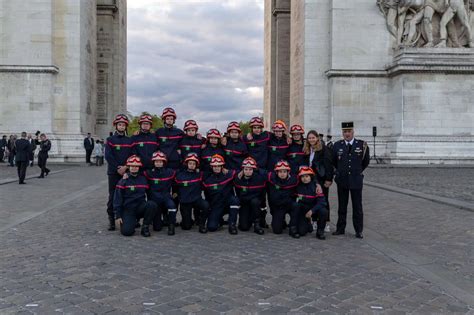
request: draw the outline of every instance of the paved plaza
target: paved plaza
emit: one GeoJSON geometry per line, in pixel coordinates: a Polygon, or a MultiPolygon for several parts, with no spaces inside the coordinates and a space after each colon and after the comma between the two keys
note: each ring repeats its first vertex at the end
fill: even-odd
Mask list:
{"type": "MultiPolygon", "coordinates": [[[[344,313],[367,314],[422,314],[439,313],[474,314],[474,212],[422,199],[368,186],[364,190],[365,221],[364,240],[355,239],[353,229],[350,224],[344,237],[329,236],[325,242],[315,239],[314,234],[295,240],[286,235],[273,235],[268,229],[263,237],[250,232],[230,236],[226,230],[202,235],[195,230],[185,232],[178,228],[175,236],[167,236],[166,231],[155,233],[148,240],[138,235],[128,238],[119,236],[118,232],[108,232],[105,205],[107,187],[104,167],[68,166],[54,165],[51,170],[58,171],[44,179],[29,179],[26,186],[15,183],[0,184],[0,314],[20,313],[55,314],[109,314],[260,313],[265,314],[298,313],[339,314],[344,313]]],[[[369,169],[365,180],[380,181],[385,171],[394,179],[393,169],[369,169]]],[[[470,200],[472,185],[448,196],[470,200]]],[[[472,168],[459,172],[460,182],[470,183],[472,168]]],[[[0,166],[1,179],[14,176],[13,168],[0,166]]],[[[332,209],[337,208],[334,186],[332,192],[332,209]]],[[[337,214],[332,210],[331,216],[333,230],[337,214]]],[[[28,171],[32,176],[38,172],[36,168],[28,171]]]]}

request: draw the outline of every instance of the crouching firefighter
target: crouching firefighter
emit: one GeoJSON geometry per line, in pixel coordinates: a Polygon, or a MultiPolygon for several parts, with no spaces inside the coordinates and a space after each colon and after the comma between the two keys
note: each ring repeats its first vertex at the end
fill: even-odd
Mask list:
{"type": "Polygon", "coordinates": [[[239,201],[234,192],[233,185],[233,180],[236,174],[235,170],[223,172],[225,162],[223,157],[219,155],[213,155],[210,164],[212,171],[210,175],[204,180],[203,184],[206,192],[206,196],[209,200],[210,210],[207,227],[210,232],[218,231],[220,220],[224,214],[226,209],[229,209],[229,216],[228,220],[229,224],[229,233],[233,235],[238,234],[236,224],[239,208],[239,201]]]}
{"type": "Polygon", "coordinates": [[[299,178],[299,183],[296,189],[296,202],[294,210],[296,219],[290,225],[290,236],[297,238],[305,235],[312,230],[311,218],[317,218],[317,225],[316,238],[323,240],[325,239],[324,231],[327,219],[327,206],[325,197],[318,186],[313,169],[306,166],[302,166],[298,174],[299,178]]]}
{"type": "Polygon", "coordinates": [[[162,215],[168,214],[169,225],[168,226],[168,235],[175,235],[175,229],[177,207],[171,196],[171,190],[175,175],[175,171],[170,168],[165,167],[167,162],[167,158],[163,152],[158,151],[153,154],[152,159],[154,165],[153,169],[144,171],[144,174],[148,181],[149,189],[148,194],[149,198],[157,204],[157,212],[153,221],[153,231],[161,231],[163,224],[162,215]]]}
{"type": "Polygon", "coordinates": [[[151,224],[156,213],[157,206],[155,202],[146,200],[146,193],[149,188],[147,180],[144,176],[139,174],[140,167],[144,167],[138,156],[133,155],[127,159],[126,165],[129,167],[129,176],[119,181],[116,187],[113,204],[116,221],[116,225],[120,227],[121,234],[125,236],[132,236],[135,232],[135,227],[138,219],[143,218],[143,224],[141,230],[141,235],[145,237],[150,237],[149,225],[151,224]]]}

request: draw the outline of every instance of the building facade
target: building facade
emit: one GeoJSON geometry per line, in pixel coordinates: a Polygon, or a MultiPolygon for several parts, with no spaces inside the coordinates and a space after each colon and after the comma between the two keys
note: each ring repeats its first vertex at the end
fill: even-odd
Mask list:
{"type": "Polygon", "coordinates": [[[265,118],[267,123],[281,117],[291,124],[302,123],[307,130],[314,129],[324,134],[332,134],[336,139],[340,137],[340,122],[354,120],[357,137],[368,140],[373,152],[373,127],[378,127],[375,142],[376,154],[388,163],[408,163],[413,164],[444,163],[449,164],[474,163],[474,53],[472,39],[474,0],[449,0],[446,7],[444,0],[429,0],[426,5],[417,6],[418,1],[382,0],[360,0],[356,1],[336,0],[265,0],[265,118]],[[287,54],[288,47],[290,67],[287,72],[287,55],[281,60],[282,54],[287,54]],[[289,19],[282,18],[283,7],[289,19]],[[285,37],[289,28],[290,40],[285,37]],[[288,89],[289,99],[285,97],[288,89]],[[454,17],[449,19],[453,11],[454,17]]]}
{"type": "Polygon", "coordinates": [[[84,153],[82,140],[88,132],[99,138],[104,138],[108,135],[113,116],[117,113],[126,111],[126,0],[42,0],[18,1],[0,0],[0,36],[2,43],[0,50],[0,134],[18,134],[23,131],[34,133],[38,130],[47,134],[52,141],[51,158],[56,161],[81,161],[84,153]]]}

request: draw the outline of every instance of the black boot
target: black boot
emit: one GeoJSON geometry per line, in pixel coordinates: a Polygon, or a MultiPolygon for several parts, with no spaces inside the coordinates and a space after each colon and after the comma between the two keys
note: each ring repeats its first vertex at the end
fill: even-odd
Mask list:
{"type": "Polygon", "coordinates": [[[325,240],[326,238],[324,232],[325,234],[324,229],[324,228],[322,229],[318,229],[316,233],[316,238],[321,240],[325,240]]]}
{"type": "Polygon", "coordinates": [[[109,217],[109,226],[108,231],[115,231],[115,221],[113,217],[109,217]]]}
{"type": "Polygon", "coordinates": [[[231,235],[235,235],[238,234],[238,231],[235,224],[229,224],[229,229],[228,227],[229,232],[231,235]]]}
{"type": "Polygon", "coordinates": [[[141,229],[141,235],[145,237],[150,237],[151,235],[149,230],[149,226],[147,225],[143,225],[141,229]]]}
{"type": "Polygon", "coordinates": [[[168,235],[175,235],[175,225],[173,224],[169,224],[168,227],[168,235]]]}
{"type": "Polygon", "coordinates": [[[260,226],[263,228],[269,228],[269,226],[266,222],[266,220],[267,210],[261,210],[260,217],[260,226]]]}
{"type": "Polygon", "coordinates": [[[297,230],[297,227],[295,226],[291,226],[289,229],[289,235],[292,237],[297,239],[301,237],[300,236],[297,230]]]}
{"type": "Polygon", "coordinates": [[[207,228],[205,224],[201,224],[199,227],[199,233],[205,234],[206,232],[207,234],[207,228]]]}
{"type": "Polygon", "coordinates": [[[255,223],[254,221],[254,232],[259,235],[263,235],[264,234],[264,230],[263,229],[260,225],[259,221],[258,219],[255,223]]]}

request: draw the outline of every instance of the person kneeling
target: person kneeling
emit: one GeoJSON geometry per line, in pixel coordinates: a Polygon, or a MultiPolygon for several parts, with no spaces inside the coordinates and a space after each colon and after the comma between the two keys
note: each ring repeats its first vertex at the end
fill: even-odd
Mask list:
{"type": "Polygon", "coordinates": [[[229,211],[229,216],[228,220],[229,224],[229,233],[233,235],[238,234],[236,226],[237,217],[240,206],[238,198],[235,195],[233,189],[233,180],[236,174],[234,170],[224,172],[224,158],[220,155],[217,154],[212,156],[210,164],[212,172],[204,181],[204,186],[206,191],[206,195],[209,200],[211,210],[209,216],[207,228],[211,232],[217,231],[220,225],[220,220],[224,214],[224,212],[228,207],[229,211]]]}
{"type": "Polygon", "coordinates": [[[193,153],[189,153],[184,161],[185,169],[179,171],[176,176],[175,181],[176,184],[180,202],[180,210],[182,218],[181,226],[183,230],[190,230],[193,224],[192,215],[192,211],[194,208],[195,219],[199,225],[199,233],[207,233],[206,222],[209,212],[209,203],[202,198],[202,184],[203,174],[198,169],[200,160],[197,154],[193,153]]]}
{"type": "Polygon", "coordinates": [[[290,212],[290,226],[294,224],[294,220],[296,219],[291,211],[294,206],[294,194],[297,184],[297,177],[290,175],[290,165],[285,160],[279,160],[274,167],[274,172],[270,172],[268,175],[268,193],[270,210],[272,217],[271,225],[274,234],[281,234],[286,224],[286,214],[290,212]]]}
{"type": "Polygon", "coordinates": [[[151,224],[156,213],[157,206],[155,202],[146,200],[146,192],[149,187],[146,179],[143,175],[139,175],[139,171],[143,164],[138,156],[133,155],[127,159],[126,165],[130,172],[128,177],[120,180],[117,185],[114,195],[113,207],[117,226],[120,226],[120,231],[123,236],[132,236],[135,232],[135,227],[138,220],[143,218],[143,224],[141,230],[141,235],[145,237],[150,237],[149,225],[151,224]]]}
{"type": "Polygon", "coordinates": [[[250,230],[253,221],[254,226],[254,232],[260,235],[265,234],[260,222],[261,212],[261,197],[266,185],[266,176],[259,172],[256,160],[251,157],[247,157],[242,164],[242,170],[234,180],[234,186],[240,201],[239,222],[239,230],[246,231],[250,230]]]}
{"type": "Polygon", "coordinates": [[[305,235],[312,230],[311,218],[317,217],[317,226],[316,237],[321,240],[325,239],[324,231],[327,219],[327,206],[324,194],[319,191],[314,172],[311,167],[302,166],[298,174],[300,182],[296,190],[297,202],[294,206],[294,211],[296,219],[290,226],[290,235],[295,238],[298,238],[305,235]]]}
{"type": "Polygon", "coordinates": [[[157,212],[153,221],[153,231],[161,231],[163,225],[162,216],[166,216],[168,214],[169,225],[168,226],[168,235],[175,235],[175,229],[177,207],[171,197],[171,188],[176,172],[169,168],[165,167],[165,163],[167,163],[167,158],[163,152],[159,151],[153,153],[152,160],[154,164],[154,168],[150,170],[145,171],[144,174],[148,181],[150,189],[149,189],[148,194],[149,198],[157,204],[157,212]]]}

